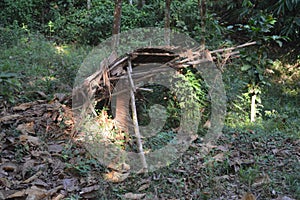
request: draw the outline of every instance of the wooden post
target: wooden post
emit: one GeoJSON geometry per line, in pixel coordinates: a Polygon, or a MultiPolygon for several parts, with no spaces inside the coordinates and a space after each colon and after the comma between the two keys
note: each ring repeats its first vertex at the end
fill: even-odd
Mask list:
{"type": "Polygon", "coordinates": [[[251,122],[254,122],[255,121],[256,109],[256,102],[255,104],[256,98],[256,94],[254,93],[251,98],[251,117],[250,118],[251,122]]]}
{"type": "Polygon", "coordinates": [[[136,90],[134,83],[131,76],[132,70],[132,66],[131,61],[132,60],[128,59],[128,65],[127,69],[128,77],[130,85],[130,93],[131,99],[132,115],[133,121],[135,134],[138,147],[138,149],[143,168],[141,172],[147,172],[148,169],[145,157],[143,150],[142,142],[140,133],[138,121],[136,107],[135,102],[135,98],[134,93],[136,90]]]}

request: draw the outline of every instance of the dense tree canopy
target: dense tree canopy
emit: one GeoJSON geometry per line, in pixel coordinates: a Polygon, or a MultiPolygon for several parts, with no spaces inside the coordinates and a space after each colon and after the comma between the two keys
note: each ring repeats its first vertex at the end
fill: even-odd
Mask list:
{"type": "MultiPolygon", "coordinates": [[[[58,41],[97,44],[103,39],[111,35],[111,26],[113,19],[114,1],[108,0],[92,0],[89,6],[87,5],[89,1],[78,1],[62,0],[56,1],[34,0],[20,0],[16,1],[10,0],[5,0],[0,2],[0,26],[4,27],[13,26],[25,27],[31,30],[36,30],[58,41]]],[[[288,38],[294,40],[299,40],[300,18],[298,10],[300,9],[300,3],[296,0],[263,1],[245,0],[235,1],[228,0],[224,1],[207,1],[207,38],[211,40],[214,34],[225,34],[229,31],[236,30],[243,32],[246,38],[251,38],[259,36],[272,36],[288,38]]],[[[122,30],[126,30],[139,27],[163,27],[165,2],[161,0],[149,0],[145,1],[123,1],[122,30]]],[[[171,7],[171,28],[186,32],[192,36],[197,37],[200,33],[200,17],[198,9],[198,0],[173,0],[171,7]]]]}

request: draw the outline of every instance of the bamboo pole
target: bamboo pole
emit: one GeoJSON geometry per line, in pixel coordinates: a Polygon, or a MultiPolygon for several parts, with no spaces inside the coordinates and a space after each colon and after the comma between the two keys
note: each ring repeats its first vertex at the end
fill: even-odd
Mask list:
{"type": "Polygon", "coordinates": [[[134,91],[135,93],[136,89],[134,85],[134,83],[131,76],[132,70],[132,66],[131,61],[132,60],[128,59],[128,68],[127,66],[128,77],[130,85],[131,107],[132,105],[132,115],[134,127],[135,134],[138,147],[139,155],[142,163],[143,169],[142,168],[141,172],[147,172],[148,170],[146,160],[143,149],[141,138],[138,121],[137,117],[137,113],[136,109],[134,91]]]}
{"type": "Polygon", "coordinates": [[[211,54],[216,53],[229,51],[234,50],[236,49],[245,47],[250,46],[256,44],[255,40],[254,42],[251,42],[240,45],[234,47],[226,48],[219,49],[212,51],[210,51],[211,54]]]}

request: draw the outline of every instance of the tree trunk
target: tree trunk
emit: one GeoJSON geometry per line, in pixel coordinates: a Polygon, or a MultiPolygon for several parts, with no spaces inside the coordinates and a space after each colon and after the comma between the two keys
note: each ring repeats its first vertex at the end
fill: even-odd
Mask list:
{"type": "Polygon", "coordinates": [[[90,10],[91,8],[91,0],[87,0],[87,10],[90,10]]]}
{"type": "Polygon", "coordinates": [[[165,15],[165,27],[164,25],[165,30],[164,41],[165,39],[165,44],[169,46],[170,44],[170,9],[171,1],[173,0],[166,0],[165,15]]]}
{"type": "MultiPolygon", "coordinates": [[[[115,120],[118,127],[119,128],[124,131],[128,133],[128,115],[129,110],[128,106],[130,97],[128,93],[125,93],[117,95],[116,99],[115,112],[115,120]]],[[[121,22],[122,0],[115,0],[114,20],[113,24],[113,28],[112,35],[113,33],[112,44],[112,48],[118,58],[118,56],[116,53],[119,43],[119,35],[121,26],[121,22]]],[[[125,85],[121,84],[119,84],[120,90],[124,89],[123,88],[127,89],[125,85]]]]}
{"type": "Polygon", "coordinates": [[[145,0],[138,0],[138,7],[137,5],[138,9],[142,9],[145,4],[145,0]]]}
{"type": "Polygon", "coordinates": [[[201,50],[204,50],[205,48],[205,38],[206,28],[205,30],[206,22],[206,0],[198,0],[198,4],[201,20],[200,25],[201,23],[201,41],[200,45],[201,50]]]}
{"type": "Polygon", "coordinates": [[[121,23],[121,18],[122,4],[122,0],[115,0],[115,8],[114,13],[113,30],[112,32],[113,36],[113,42],[112,47],[114,51],[118,46],[119,44],[119,39],[118,34],[120,33],[121,23]]]}

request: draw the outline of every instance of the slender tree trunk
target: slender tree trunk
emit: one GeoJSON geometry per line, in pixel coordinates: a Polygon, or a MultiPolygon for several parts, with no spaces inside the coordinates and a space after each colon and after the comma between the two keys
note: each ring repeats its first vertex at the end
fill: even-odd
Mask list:
{"type": "Polygon", "coordinates": [[[204,50],[205,48],[205,39],[206,27],[205,29],[206,23],[206,0],[198,0],[198,4],[201,20],[200,25],[201,23],[201,41],[200,46],[201,50],[204,50]]]}
{"type": "Polygon", "coordinates": [[[91,0],[87,0],[87,10],[90,10],[91,8],[91,0]]]}
{"type": "Polygon", "coordinates": [[[113,25],[113,32],[112,30],[113,38],[113,42],[112,46],[114,50],[116,49],[119,44],[119,39],[118,34],[120,33],[121,23],[121,18],[122,4],[122,0],[115,0],[114,18],[113,25]]]}
{"type": "Polygon", "coordinates": [[[114,18],[113,26],[113,30],[112,34],[114,35],[115,34],[119,34],[120,32],[121,22],[121,18],[122,4],[122,0],[115,0],[114,18]]]}
{"type": "Polygon", "coordinates": [[[142,9],[145,4],[145,0],[138,0],[138,7],[137,5],[138,9],[142,9]]]}
{"type": "Polygon", "coordinates": [[[165,30],[164,41],[165,39],[165,44],[169,46],[170,44],[170,9],[171,1],[173,0],[166,0],[165,11],[165,27],[164,25],[165,30]]]}
{"type": "MultiPolygon", "coordinates": [[[[127,93],[122,93],[116,96],[115,115],[115,119],[114,119],[118,127],[122,130],[126,132],[128,132],[128,115],[129,109],[128,104],[129,106],[130,95],[127,93]]],[[[118,56],[116,52],[119,45],[119,36],[121,25],[122,0],[115,0],[115,1],[114,17],[112,35],[113,33],[112,42],[112,49],[116,56],[118,56]]],[[[118,85],[120,88],[116,90],[128,89],[126,87],[126,83],[118,85]]]]}

